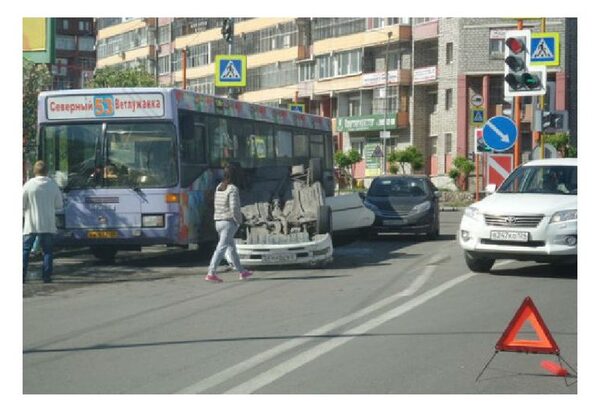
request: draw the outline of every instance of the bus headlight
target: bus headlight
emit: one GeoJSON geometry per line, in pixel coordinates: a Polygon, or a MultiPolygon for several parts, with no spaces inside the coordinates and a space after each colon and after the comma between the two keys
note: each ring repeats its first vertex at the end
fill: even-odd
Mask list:
{"type": "Polygon", "coordinates": [[[164,214],[145,214],[147,215],[142,215],[142,227],[164,227],[165,223],[165,221],[164,214]]]}

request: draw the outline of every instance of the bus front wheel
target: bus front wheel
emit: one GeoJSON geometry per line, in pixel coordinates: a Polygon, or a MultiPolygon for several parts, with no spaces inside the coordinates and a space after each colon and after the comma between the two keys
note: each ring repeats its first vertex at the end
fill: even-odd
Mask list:
{"type": "Polygon", "coordinates": [[[90,248],[92,253],[95,257],[101,261],[106,262],[114,262],[115,257],[118,249],[108,246],[95,246],[90,248]]]}

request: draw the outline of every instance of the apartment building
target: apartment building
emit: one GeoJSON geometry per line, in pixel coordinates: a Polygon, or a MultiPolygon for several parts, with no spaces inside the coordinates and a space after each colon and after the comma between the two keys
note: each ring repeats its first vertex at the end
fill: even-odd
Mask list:
{"type": "Polygon", "coordinates": [[[55,58],[54,63],[50,65],[51,74],[53,79],[52,84],[52,89],[74,89],[84,87],[86,81],[92,77],[96,64],[94,18],[55,18],[55,58]]]}
{"type": "MultiPolygon", "coordinates": [[[[426,165],[423,171],[439,184],[447,183],[453,157],[471,154],[474,132],[469,116],[470,98],[477,93],[483,97],[487,117],[510,112],[511,105],[503,97],[504,31],[517,27],[515,19],[488,18],[235,18],[235,32],[231,53],[247,55],[247,86],[237,93],[240,100],[286,108],[291,103],[303,103],[307,112],[334,118],[334,141],[337,149],[358,149],[365,159],[356,168],[356,177],[367,178],[381,174],[382,132],[386,132],[386,152],[413,144],[426,155],[426,165]]],[[[230,46],[223,39],[221,32],[222,18],[140,18],[124,19],[98,18],[97,40],[98,66],[140,67],[155,75],[158,85],[183,87],[184,79],[186,88],[209,94],[226,95],[228,90],[214,86],[214,61],[216,55],[228,53],[230,46]],[[183,72],[183,50],[187,64],[183,72]]],[[[546,31],[561,33],[561,64],[548,70],[549,87],[545,102],[558,110],[567,109],[576,113],[576,95],[569,72],[576,71],[576,55],[569,51],[573,34],[568,29],[568,19],[547,19],[546,31]]],[[[525,98],[522,110],[522,152],[527,153],[531,148],[531,124],[533,109],[530,98],[525,98]]],[[[525,27],[539,32],[540,21],[525,22],[525,27]]]]}

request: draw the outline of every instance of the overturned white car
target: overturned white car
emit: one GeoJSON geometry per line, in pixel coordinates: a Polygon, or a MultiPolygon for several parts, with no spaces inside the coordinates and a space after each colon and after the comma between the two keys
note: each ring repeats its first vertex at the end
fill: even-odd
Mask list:
{"type": "Polygon", "coordinates": [[[236,245],[242,264],[249,266],[257,265],[310,264],[325,263],[331,260],[333,252],[332,237],[332,215],[330,206],[325,204],[325,194],[320,180],[322,175],[318,161],[312,161],[308,169],[301,165],[289,167],[282,166],[262,167],[246,174],[240,189],[240,196],[244,221],[236,245]]]}

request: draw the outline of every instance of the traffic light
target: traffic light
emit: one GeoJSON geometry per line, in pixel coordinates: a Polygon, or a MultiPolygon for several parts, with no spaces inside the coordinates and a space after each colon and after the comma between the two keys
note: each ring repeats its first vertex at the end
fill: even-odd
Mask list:
{"type": "Polygon", "coordinates": [[[568,111],[546,111],[536,110],[534,117],[534,121],[533,130],[546,133],[567,132],[568,130],[568,111]]]}
{"type": "Polygon", "coordinates": [[[234,34],[234,23],[232,18],[225,18],[223,21],[221,32],[225,41],[228,43],[232,43],[234,34]]]}
{"type": "Polygon", "coordinates": [[[528,96],[541,95],[545,93],[546,77],[546,71],[545,67],[539,67],[534,70],[530,68],[530,53],[529,48],[531,35],[529,30],[521,30],[517,31],[507,31],[505,39],[505,66],[504,77],[505,83],[504,88],[505,97],[520,96],[528,96]]]}

